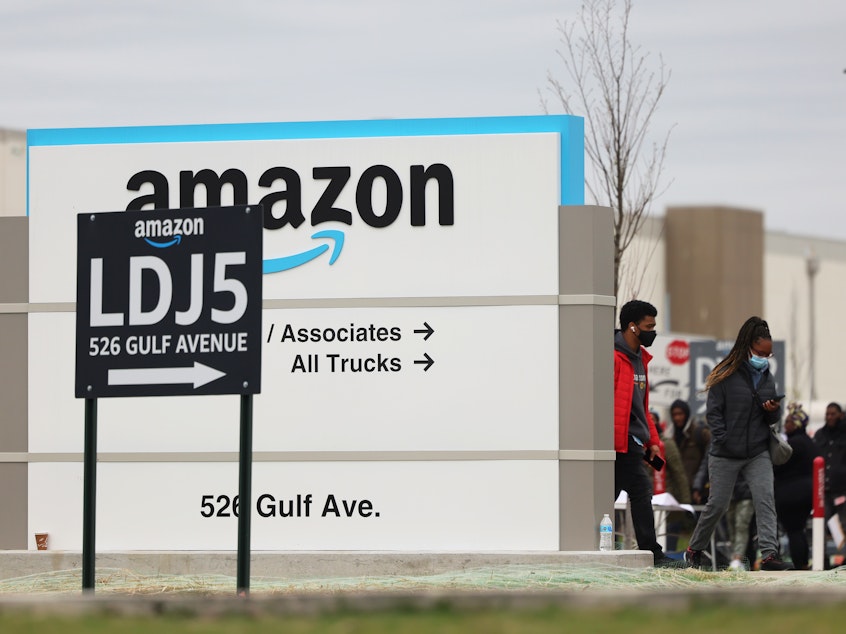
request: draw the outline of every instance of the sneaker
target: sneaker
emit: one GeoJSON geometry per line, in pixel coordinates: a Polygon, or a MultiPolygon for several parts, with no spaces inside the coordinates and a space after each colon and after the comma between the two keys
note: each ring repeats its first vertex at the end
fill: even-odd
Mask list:
{"type": "Polygon", "coordinates": [[[761,560],[760,570],[765,571],[777,571],[794,570],[794,566],[784,562],[777,558],[776,554],[772,554],[761,560]]]}
{"type": "Polygon", "coordinates": [[[687,548],[684,554],[684,561],[691,567],[698,568],[702,567],[702,550],[692,550],[691,548],[687,548]]]}
{"type": "Polygon", "coordinates": [[[732,559],[729,565],[729,569],[733,571],[745,571],[746,568],[743,562],[739,559],[732,559]]]}
{"type": "Polygon", "coordinates": [[[654,559],[654,567],[659,568],[683,568],[687,565],[682,561],[671,558],[662,553],[660,555],[656,555],[654,559]]]}

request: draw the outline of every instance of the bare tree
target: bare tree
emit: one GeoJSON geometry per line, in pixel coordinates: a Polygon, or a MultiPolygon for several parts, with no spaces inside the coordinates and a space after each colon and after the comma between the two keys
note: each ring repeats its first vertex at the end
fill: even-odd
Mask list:
{"type": "MultiPolygon", "coordinates": [[[[576,22],[557,23],[563,48],[556,51],[564,64],[568,81],[559,81],[550,71],[547,76],[548,89],[560,102],[566,113],[585,116],[585,150],[592,170],[586,169],[586,188],[594,203],[611,207],[614,212],[614,247],[615,294],[619,292],[621,263],[625,252],[640,229],[654,199],[662,192],[662,172],[670,130],[660,143],[649,142],[648,132],[670,75],[659,55],[657,71],[650,69],[648,55],[632,43],[629,33],[632,0],[623,0],[621,11],[617,13],[617,0],[584,0],[576,22]]],[[[542,94],[541,104],[545,112],[550,112],[542,94]]]]}

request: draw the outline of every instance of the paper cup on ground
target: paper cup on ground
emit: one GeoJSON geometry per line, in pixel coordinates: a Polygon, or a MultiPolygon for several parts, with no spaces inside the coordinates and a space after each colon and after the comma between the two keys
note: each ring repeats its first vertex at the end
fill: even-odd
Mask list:
{"type": "Polygon", "coordinates": [[[35,533],[35,538],[37,550],[48,550],[48,533],[44,532],[45,533],[35,533]]]}

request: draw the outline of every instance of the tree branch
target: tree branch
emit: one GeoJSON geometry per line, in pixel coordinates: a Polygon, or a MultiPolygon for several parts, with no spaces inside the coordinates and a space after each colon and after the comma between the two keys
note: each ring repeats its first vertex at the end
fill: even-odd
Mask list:
{"type": "MultiPolygon", "coordinates": [[[[651,125],[670,78],[660,54],[657,70],[650,70],[649,56],[631,42],[629,31],[632,0],[623,0],[618,14],[618,0],[585,0],[575,21],[556,24],[562,47],[555,52],[564,65],[566,81],[558,81],[551,71],[547,73],[547,88],[568,114],[579,114],[585,117],[585,151],[591,170],[586,176],[585,187],[594,203],[611,207],[614,213],[615,277],[615,292],[619,291],[620,269],[624,254],[642,227],[654,200],[669,186],[661,183],[671,127],[659,142],[648,147],[651,125]]],[[[542,98],[542,107],[548,113],[548,104],[542,98]]]]}

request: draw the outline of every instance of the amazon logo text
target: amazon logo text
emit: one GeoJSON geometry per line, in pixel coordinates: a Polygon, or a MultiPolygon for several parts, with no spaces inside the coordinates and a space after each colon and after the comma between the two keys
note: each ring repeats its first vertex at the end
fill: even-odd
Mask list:
{"type": "Polygon", "coordinates": [[[204,219],[200,217],[187,218],[150,218],[137,221],[134,226],[134,234],[136,238],[142,238],[150,245],[159,248],[165,248],[181,242],[182,236],[204,235],[204,219]]]}
{"type": "MultiPolygon", "coordinates": [[[[452,172],[446,164],[436,163],[428,166],[414,165],[409,167],[407,192],[398,173],[388,165],[373,165],[364,170],[351,186],[352,170],[349,166],[313,167],[311,177],[314,181],[325,181],[322,191],[308,213],[310,224],[314,226],[327,222],[337,222],[351,226],[355,215],[372,228],[388,227],[398,219],[407,195],[409,204],[409,221],[411,226],[425,226],[427,221],[427,188],[437,187],[437,215],[439,226],[454,225],[454,181],[452,172]],[[347,186],[355,187],[355,210],[347,209],[338,205],[338,199],[347,186]],[[378,209],[374,202],[374,187],[378,182],[383,192],[378,209]]],[[[302,179],[298,172],[289,167],[275,166],[264,171],[258,178],[258,187],[269,191],[258,201],[264,208],[263,227],[269,230],[277,230],[289,225],[295,229],[305,222],[302,179]]],[[[248,205],[249,179],[243,171],[230,167],[219,174],[210,169],[180,171],[178,181],[178,208],[195,208],[198,188],[204,189],[206,206],[220,206],[224,190],[230,191],[233,205],[248,205]]],[[[127,191],[153,190],[130,200],[127,211],[170,208],[171,186],[166,175],[154,170],[143,170],[131,176],[127,183],[127,191]]]]}
{"type": "MultiPolygon", "coordinates": [[[[325,166],[311,168],[311,179],[322,182],[321,193],[307,205],[303,199],[303,177],[294,169],[284,166],[273,166],[258,176],[257,187],[266,191],[259,202],[264,208],[263,227],[268,230],[279,230],[286,226],[296,229],[306,222],[306,210],[311,226],[333,221],[351,226],[355,215],[368,226],[379,229],[390,226],[399,218],[407,197],[410,226],[425,227],[429,212],[427,204],[437,202],[437,221],[440,226],[454,225],[454,178],[451,169],[442,162],[429,165],[410,165],[405,187],[397,171],[387,165],[379,164],[368,167],[353,179],[351,166],[325,166]],[[346,187],[355,187],[355,209],[349,209],[340,205],[339,200],[346,187]]],[[[241,169],[229,168],[220,173],[207,168],[195,171],[185,170],[179,172],[177,187],[178,208],[197,208],[197,192],[202,188],[205,194],[205,207],[220,206],[225,191],[230,194],[233,205],[247,205],[250,186],[248,176],[241,169]]],[[[144,193],[132,199],[127,206],[126,211],[139,211],[171,208],[171,184],[166,175],[154,170],[143,170],[132,175],[127,182],[127,191],[144,193]]],[[[327,243],[301,252],[264,260],[263,273],[275,273],[301,266],[313,260],[330,248],[327,243]]],[[[324,230],[313,234],[311,239],[329,239],[333,244],[329,265],[336,263],[343,247],[345,234],[338,230],[324,230]]],[[[174,240],[164,243],[151,242],[149,237],[144,236],[152,246],[161,247],[179,243],[180,237],[175,233],[174,240]]]]}

